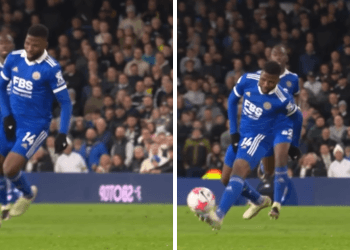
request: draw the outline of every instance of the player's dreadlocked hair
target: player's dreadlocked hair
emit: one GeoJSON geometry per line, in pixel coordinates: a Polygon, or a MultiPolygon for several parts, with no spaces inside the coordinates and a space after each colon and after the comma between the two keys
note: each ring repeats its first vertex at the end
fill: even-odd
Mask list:
{"type": "Polygon", "coordinates": [[[29,29],[27,33],[27,34],[32,36],[35,37],[39,37],[47,39],[49,34],[49,31],[47,27],[41,24],[35,24],[37,25],[32,25],[29,29]]]}
{"type": "Polygon", "coordinates": [[[265,72],[272,75],[280,75],[281,71],[281,67],[280,66],[277,62],[273,61],[269,61],[265,63],[263,70],[265,72]]]}

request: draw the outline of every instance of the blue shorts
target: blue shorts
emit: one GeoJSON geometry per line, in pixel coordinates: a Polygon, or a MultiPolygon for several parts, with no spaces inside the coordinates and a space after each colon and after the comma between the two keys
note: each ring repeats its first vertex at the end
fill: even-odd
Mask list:
{"type": "Polygon", "coordinates": [[[19,123],[17,120],[16,136],[16,140],[13,146],[10,151],[17,153],[29,160],[40,147],[47,137],[48,135],[50,125],[47,121],[43,122],[37,121],[37,123],[35,124],[25,121],[21,120],[19,123]]]}
{"type": "Polygon", "coordinates": [[[294,129],[294,122],[293,124],[289,122],[280,122],[276,127],[275,125],[274,132],[275,132],[273,142],[271,146],[264,157],[269,157],[274,155],[274,147],[278,144],[283,143],[287,143],[291,144],[294,137],[294,132],[293,127],[294,129]]]}
{"type": "Polygon", "coordinates": [[[224,164],[231,168],[233,167],[233,164],[236,157],[236,153],[233,150],[232,145],[229,145],[229,146],[226,151],[224,160],[224,164]]]}
{"type": "Polygon", "coordinates": [[[256,168],[261,159],[264,157],[270,148],[273,142],[274,136],[269,134],[270,135],[258,134],[253,134],[249,135],[241,135],[241,137],[238,148],[237,153],[233,152],[232,144],[228,147],[225,155],[224,164],[231,168],[233,167],[233,163],[235,159],[243,159],[249,163],[251,169],[256,168]]]}

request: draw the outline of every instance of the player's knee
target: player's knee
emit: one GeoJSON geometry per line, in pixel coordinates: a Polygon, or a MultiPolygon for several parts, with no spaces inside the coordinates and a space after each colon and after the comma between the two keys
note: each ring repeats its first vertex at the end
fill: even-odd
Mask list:
{"type": "Polygon", "coordinates": [[[17,157],[11,154],[11,155],[9,154],[6,158],[3,164],[3,169],[4,175],[11,178],[12,177],[16,176],[19,171],[21,170],[22,166],[24,166],[25,162],[22,162],[22,161],[21,157],[17,157]]]}
{"type": "Polygon", "coordinates": [[[233,168],[232,175],[236,175],[242,177],[242,178],[246,178],[248,175],[250,171],[250,167],[248,162],[242,159],[239,159],[235,161],[233,168]]]}

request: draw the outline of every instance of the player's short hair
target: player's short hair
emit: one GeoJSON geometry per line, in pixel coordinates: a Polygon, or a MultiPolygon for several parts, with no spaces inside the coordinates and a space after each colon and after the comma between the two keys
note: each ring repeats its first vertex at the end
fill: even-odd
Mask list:
{"type": "Polygon", "coordinates": [[[27,34],[35,37],[39,37],[47,39],[49,35],[49,31],[47,27],[41,24],[34,24],[36,25],[32,25],[28,30],[27,34]]]}
{"type": "Polygon", "coordinates": [[[265,72],[272,75],[277,75],[279,76],[281,72],[281,68],[279,64],[277,62],[273,61],[269,61],[265,63],[263,70],[265,72]]]}

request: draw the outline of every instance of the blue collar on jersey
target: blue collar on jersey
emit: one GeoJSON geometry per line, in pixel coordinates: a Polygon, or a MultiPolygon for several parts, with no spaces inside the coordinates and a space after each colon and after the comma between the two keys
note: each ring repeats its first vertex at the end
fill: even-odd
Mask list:
{"type": "MultiPolygon", "coordinates": [[[[268,93],[268,95],[271,95],[275,93],[278,87],[278,83],[275,88],[268,93]]],[[[265,95],[264,94],[261,90],[260,86],[259,85],[259,81],[257,85],[258,87],[259,92],[261,95],[265,95]]]]}
{"type": "Polygon", "coordinates": [[[24,57],[25,58],[25,62],[26,62],[28,66],[31,66],[35,64],[36,63],[40,64],[48,55],[47,51],[45,50],[44,49],[44,53],[37,59],[33,61],[29,61],[27,58],[27,54],[25,50],[23,50],[22,54],[21,52],[21,57],[24,57]]]}

